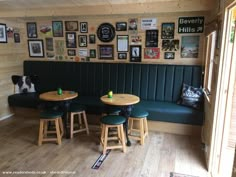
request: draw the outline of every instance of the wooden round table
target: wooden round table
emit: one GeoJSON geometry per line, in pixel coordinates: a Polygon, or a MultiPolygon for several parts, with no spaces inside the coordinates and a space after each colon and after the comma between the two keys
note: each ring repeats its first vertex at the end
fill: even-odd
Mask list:
{"type": "Polygon", "coordinates": [[[137,96],[130,94],[113,94],[112,98],[108,98],[108,96],[106,95],[102,96],[100,99],[104,104],[114,106],[120,106],[121,108],[120,116],[121,115],[125,117],[126,117],[126,121],[124,125],[124,126],[126,133],[127,142],[127,146],[130,146],[131,144],[131,143],[128,136],[128,119],[130,116],[132,109],[133,105],[139,102],[140,100],[141,99],[137,96]]]}
{"type": "Polygon", "coordinates": [[[48,91],[50,92],[46,92],[39,95],[39,97],[41,100],[53,102],[60,102],[63,108],[63,120],[65,132],[66,138],[69,138],[70,136],[70,131],[68,131],[67,121],[68,119],[67,115],[68,109],[70,105],[70,101],[78,96],[78,93],[73,91],[62,91],[62,95],[58,95],[57,92],[58,91],[48,91]]]}

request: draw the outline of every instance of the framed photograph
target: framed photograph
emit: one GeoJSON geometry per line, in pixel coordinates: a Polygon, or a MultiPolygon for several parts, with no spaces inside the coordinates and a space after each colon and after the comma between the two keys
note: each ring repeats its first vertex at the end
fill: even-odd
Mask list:
{"type": "Polygon", "coordinates": [[[136,33],[138,29],[138,19],[136,18],[132,18],[128,19],[128,27],[130,28],[128,28],[131,33],[136,33]]]}
{"type": "Polygon", "coordinates": [[[131,40],[131,45],[141,45],[142,43],[142,36],[140,35],[132,35],[134,36],[130,36],[131,40]]]}
{"type": "Polygon", "coordinates": [[[174,59],[175,57],[175,52],[164,52],[164,59],[174,59]]]}
{"type": "Polygon", "coordinates": [[[89,43],[91,44],[95,44],[96,42],[96,38],[95,34],[90,34],[89,37],[89,43]]]}
{"type": "Polygon", "coordinates": [[[90,53],[89,57],[92,58],[96,58],[96,49],[90,49],[89,53],[90,51],[90,53]]]}
{"type": "Polygon", "coordinates": [[[116,31],[127,31],[127,22],[117,22],[116,25],[116,31]]]}
{"type": "Polygon", "coordinates": [[[117,52],[128,52],[129,37],[128,35],[117,35],[117,52]]]}
{"type": "Polygon", "coordinates": [[[78,35],[79,47],[87,47],[87,35],[78,35]]]}
{"type": "Polygon", "coordinates": [[[142,50],[141,45],[133,45],[131,46],[130,47],[130,61],[133,62],[141,62],[142,50]]]}
{"type": "Polygon", "coordinates": [[[87,33],[88,31],[88,23],[86,22],[80,22],[80,33],[87,33]]]}
{"type": "Polygon", "coordinates": [[[65,21],[65,30],[68,31],[78,31],[78,21],[65,21]]]}
{"type": "Polygon", "coordinates": [[[69,49],[67,50],[68,56],[76,56],[76,50],[74,49],[69,49]]]}
{"type": "Polygon", "coordinates": [[[53,38],[48,38],[44,39],[46,40],[46,50],[49,51],[53,51],[54,50],[53,43],[53,38]]]}
{"type": "Polygon", "coordinates": [[[66,32],[66,47],[69,48],[76,48],[76,33],[74,32],[66,32]]]}
{"type": "Polygon", "coordinates": [[[7,43],[7,35],[6,24],[4,24],[0,23],[0,43],[7,43]]]}
{"type": "Polygon", "coordinates": [[[99,59],[114,59],[114,46],[112,45],[98,45],[99,57],[99,59]]]}
{"type": "Polygon", "coordinates": [[[63,37],[63,22],[61,21],[52,21],[52,27],[53,37],[63,37]]]}
{"type": "Polygon", "coordinates": [[[37,27],[36,22],[27,22],[27,34],[28,38],[37,38],[37,27]]]}
{"type": "Polygon", "coordinates": [[[144,59],[159,59],[160,57],[160,48],[154,48],[156,47],[152,48],[145,48],[144,51],[144,59]]]}
{"type": "Polygon", "coordinates": [[[175,24],[176,23],[162,23],[162,27],[161,36],[162,39],[174,39],[175,24]]]}
{"type": "Polygon", "coordinates": [[[175,51],[179,50],[179,40],[162,40],[162,50],[165,51],[175,51]]]}
{"type": "MultiPolygon", "coordinates": [[[[16,43],[20,43],[20,34],[18,33],[14,33],[14,42],[16,43]]],[[[1,35],[1,31],[0,33],[1,35]]]]}
{"type": "Polygon", "coordinates": [[[158,30],[146,30],[146,39],[145,46],[148,47],[158,47],[158,30]]]}
{"type": "Polygon", "coordinates": [[[122,59],[123,60],[127,59],[127,53],[118,53],[118,59],[122,59]]]}
{"type": "Polygon", "coordinates": [[[44,57],[44,51],[43,40],[28,40],[28,44],[29,54],[30,57],[44,57]]]}
{"type": "Polygon", "coordinates": [[[181,58],[198,58],[199,50],[199,44],[200,36],[182,36],[181,43],[181,58]]]}

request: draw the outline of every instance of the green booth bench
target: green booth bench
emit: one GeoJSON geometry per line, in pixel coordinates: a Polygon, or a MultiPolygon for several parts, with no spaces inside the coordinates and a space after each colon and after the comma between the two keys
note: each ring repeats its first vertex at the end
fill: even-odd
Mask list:
{"type": "Polygon", "coordinates": [[[201,126],[203,124],[204,110],[198,110],[177,104],[177,102],[180,98],[183,83],[196,87],[200,87],[202,83],[202,67],[197,65],[174,65],[152,64],[128,63],[104,63],[82,62],[47,61],[46,61],[38,61],[26,60],[24,63],[24,75],[37,75],[40,81],[34,86],[36,86],[37,93],[15,94],[9,96],[8,99],[9,106],[14,107],[19,107],[36,108],[40,105],[39,94],[48,91],[56,90],[59,86],[64,90],[69,90],[78,92],[79,96],[72,101],[85,106],[87,113],[94,114],[101,114],[104,109],[104,104],[100,101],[100,97],[106,94],[110,89],[115,93],[128,93],[136,95],[140,97],[140,102],[134,106],[139,109],[143,109],[149,112],[148,120],[176,123],[201,126]]]}

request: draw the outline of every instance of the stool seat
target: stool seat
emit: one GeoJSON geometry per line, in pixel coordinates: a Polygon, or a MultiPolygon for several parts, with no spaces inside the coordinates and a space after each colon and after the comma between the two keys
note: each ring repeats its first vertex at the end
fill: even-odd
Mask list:
{"type": "Polygon", "coordinates": [[[69,108],[69,112],[78,112],[85,111],[86,107],[85,109],[85,106],[76,104],[71,104],[69,108]]]}
{"type": "Polygon", "coordinates": [[[126,119],[125,117],[117,115],[108,115],[101,118],[101,123],[111,125],[117,125],[125,123],[126,119]]]}
{"type": "Polygon", "coordinates": [[[137,109],[133,109],[131,113],[131,116],[129,117],[142,118],[146,117],[150,114],[148,112],[143,110],[137,109]]]}
{"type": "Polygon", "coordinates": [[[46,111],[42,111],[40,114],[40,118],[48,119],[47,118],[49,119],[61,117],[63,114],[63,113],[59,111],[47,110],[46,111]]]}

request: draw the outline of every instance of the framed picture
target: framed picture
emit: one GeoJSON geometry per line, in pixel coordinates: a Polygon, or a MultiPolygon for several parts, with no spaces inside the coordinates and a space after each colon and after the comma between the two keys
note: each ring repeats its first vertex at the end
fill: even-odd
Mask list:
{"type": "Polygon", "coordinates": [[[145,48],[144,51],[144,59],[159,59],[160,57],[160,48],[152,47],[154,48],[145,48]]]}
{"type": "Polygon", "coordinates": [[[175,57],[175,52],[164,52],[164,59],[174,59],[175,57]]]}
{"type": "Polygon", "coordinates": [[[179,40],[162,40],[162,50],[165,51],[175,51],[179,50],[179,40]]]}
{"type": "Polygon", "coordinates": [[[80,22],[80,33],[87,33],[88,31],[88,23],[86,22],[80,22]]]}
{"type": "Polygon", "coordinates": [[[95,44],[96,42],[96,38],[95,34],[90,34],[89,37],[89,43],[91,44],[95,44]]]}
{"type": "Polygon", "coordinates": [[[199,44],[200,36],[182,36],[181,43],[181,58],[198,58],[199,50],[199,44]]]}
{"type": "Polygon", "coordinates": [[[53,37],[63,37],[63,22],[61,21],[52,21],[52,27],[53,37]]]}
{"type": "Polygon", "coordinates": [[[127,31],[127,22],[117,22],[116,25],[116,31],[127,31]]]}
{"type": "Polygon", "coordinates": [[[129,37],[128,35],[117,35],[117,52],[128,52],[129,37]]]}
{"type": "Polygon", "coordinates": [[[138,29],[138,19],[136,18],[132,18],[128,19],[128,21],[129,31],[133,33],[136,33],[138,29]]]}
{"type": "Polygon", "coordinates": [[[74,32],[66,32],[66,47],[69,48],[76,48],[76,33],[74,32]]]}
{"type": "Polygon", "coordinates": [[[36,22],[27,22],[27,34],[28,38],[37,38],[37,29],[36,22]]]}
{"type": "Polygon", "coordinates": [[[98,45],[99,57],[99,59],[114,59],[114,46],[112,45],[98,45]]]}
{"type": "Polygon", "coordinates": [[[173,23],[162,23],[162,27],[161,36],[162,39],[174,39],[175,24],[173,23]]]}
{"type": "MultiPolygon", "coordinates": [[[[20,34],[18,33],[14,33],[14,42],[16,43],[20,43],[20,34]]],[[[1,32],[0,31],[0,33],[1,33],[1,32]]]]}
{"type": "Polygon", "coordinates": [[[46,40],[46,50],[49,51],[53,51],[54,50],[53,43],[53,38],[48,38],[44,39],[46,40]]]}
{"type": "Polygon", "coordinates": [[[67,50],[68,56],[76,56],[76,50],[74,49],[69,49],[67,50]]]}
{"type": "Polygon", "coordinates": [[[30,57],[44,57],[44,51],[43,40],[28,40],[28,44],[29,54],[30,57]]]}
{"type": "Polygon", "coordinates": [[[65,21],[65,30],[68,31],[78,31],[78,21],[65,21]]]}
{"type": "Polygon", "coordinates": [[[90,49],[90,56],[89,54],[90,58],[96,58],[96,49],[90,49]]]}
{"type": "Polygon", "coordinates": [[[125,59],[123,60],[127,59],[127,53],[118,53],[118,59],[125,59]]]}
{"type": "Polygon", "coordinates": [[[78,35],[79,45],[79,47],[87,47],[87,35],[78,35]]]}
{"type": "Polygon", "coordinates": [[[0,23],[0,43],[7,43],[7,35],[6,28],[6,24],[4,24],[0,23]]]}
{"type": "Polygon", "coordinates": [[[141,45],[133,45],[131,46],[130,47],[130,61],[133,62],[141,62],[142,50],[141,45]]]}
{"type": "Polygon", "coordinates": [[[158,30],[146,30],[146,39],[145,46],[148,47],[158,47],[158,30]]]}

